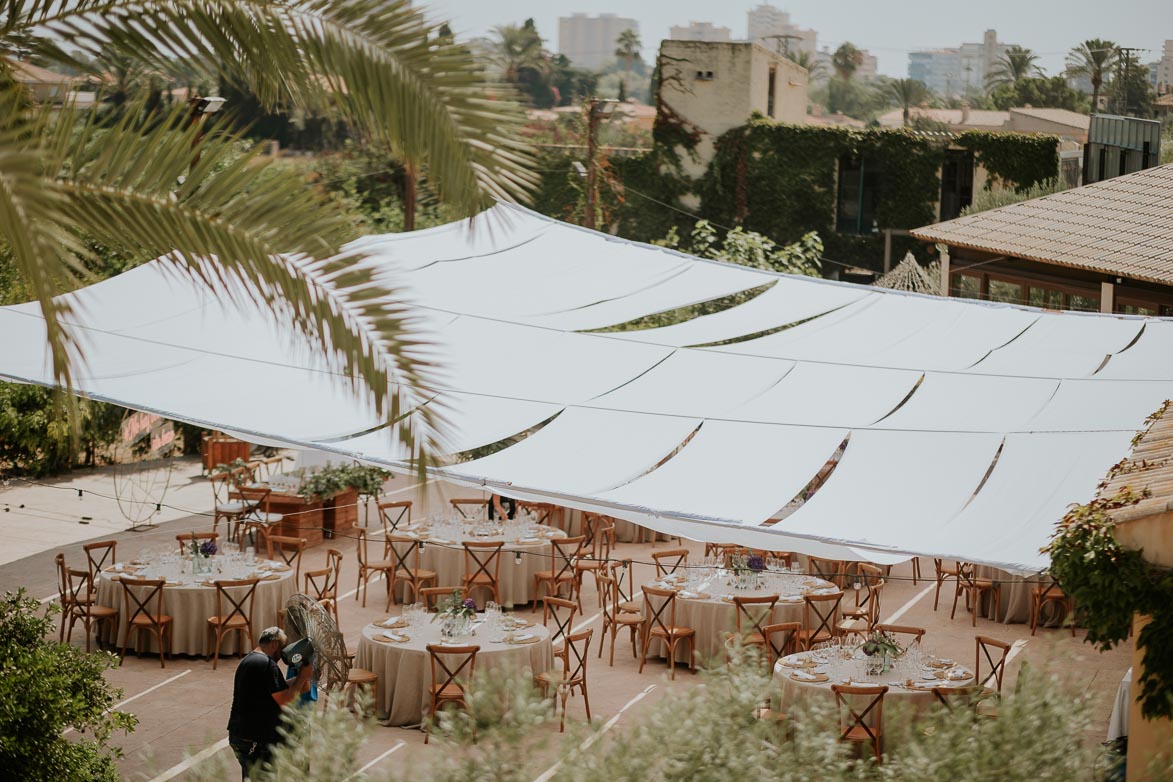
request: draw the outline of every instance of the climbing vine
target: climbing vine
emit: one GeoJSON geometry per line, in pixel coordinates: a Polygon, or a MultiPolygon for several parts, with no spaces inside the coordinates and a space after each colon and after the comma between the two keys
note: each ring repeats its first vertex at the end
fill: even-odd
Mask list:
{"type": "Polygon", "coordinates": [[[984,167],[988,174],[987,188],[997,181],[1020,192],[1059,176],[1058,137],[1044,134],[1007,133],[982,131],[966,131],[955,137],[954,143],[974,152],[976,162],[984,167]]]}
{"type": "MultiPolygon", "coordinates": [[[[1129,638],[1134,614],[1149,616],[1150,620],[1137,636],[1136,645],[1143,655],[1143,672],[1139,681],[1140,691],[1137,695],[1145,718],[1173,718],[1173,572],[1146,561],[1143,552],[1125,547],[1117,540],[1112,512],[1137,503],[1151,494],[1148,490],[1136,492],[1125,486],[1110,497],[1099,497],[1086,504],[1072,507],[1057,526],[1055,535],[1044,552],[1051,556],[1050,571],[1068,595],[1074,599],[1086,630],[1086,641],[1102,651],[1108,650],[1129,638]]],[[[1134,463],[1125,459],[1109,473],[1108,480],[1133,471],[1134,463]]],[[[1157,420],[1164,412],[1164,408],[1149,420],[1157,420]]]]}

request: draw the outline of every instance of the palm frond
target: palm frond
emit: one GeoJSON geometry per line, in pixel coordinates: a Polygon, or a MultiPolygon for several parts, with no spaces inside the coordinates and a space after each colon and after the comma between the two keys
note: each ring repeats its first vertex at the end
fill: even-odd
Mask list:
{"type": "Polygon", "coordinates": [[[65,199],[72,227],[112,247],[149,257],[159,256],[223,296],[242,295],[264,305],[319,346],[339,373],[368,389],[373,408],[395,426],[400,440],[420,457],[420,468],[438,448],[438,414],[414,389],[427,386],[430,369],[413,317],[401,300],[398,291],[376,281],[377,267],[361,255],[337,252],[350,227],[346,216],[316,193],[297,172],[272,167],[253,150],[241,154],[242,142],[231,135],[212,135],[199,143],[200,159],[180,186],[177,178],[188,171],[198,131],[182,108],[160,118],[129,110],[118,125],[108,129],[78,124],[68,111],[37,147],[51,170],[60,172],[53,183],[65,199]]]}
{"type": "Polygon", "coordinates": [[[407,159],[425,162],[437,193],[458,212],[470,215],[484,208],[492,198],[523,200],[536,183],[527,149],[517,132],[525,120],[520,108],[501,93],[493,93],[468,48],[430,35],[432,28],[422,13],[405,0],[301,0],[278,2],[263,0],[146,0],[83,0],[72,5],[73,14],[57,9],[40,23],[70,44],[94,56],[103,49],[114,49],[160,68],[174,67],[176,56],[213,64],[248,83],[267,106],[290,100],[300,105],[320,105],[330,93],[352,123],[374,141],[399,152],[407,159]]]}

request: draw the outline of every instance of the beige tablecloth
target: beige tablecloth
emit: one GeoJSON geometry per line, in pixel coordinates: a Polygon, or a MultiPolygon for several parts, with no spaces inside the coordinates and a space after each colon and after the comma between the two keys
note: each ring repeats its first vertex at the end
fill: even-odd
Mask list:
{"type": "Polygon", "coordinates": [[[821,663],[814,668],[802,669],[792,666],[815,654],[807,651],[781,658],[774,666],[773,678],[781,688],[781,711],[785,712],[787,705],[812,697],[826,698],[832,704],[836,703],[831,684],[845,684],[848,677],[854,686],[872,686],[887,685],[889,689],[885,696],[885,705],[895,702],[916,712],[930,707],[936,700],[932,692],[933,687],[964,687],[974,683],[972,671],[956,665],[954,669],[969,674],[965,679],[928,681],[918,676],[911,688],[904,683],[910,676],[895,668],[887,673],[867,675],[865,659],[859,655],[849,660],[842,660],[834,669],[829,663],[821,663]],[[812,682],[796,680],[803,675],[799,671],[828,674],[828,681],[812,682]]]}
{"type": "MultiPolygon", "coordinates": [[[[1001,586],[998,621],[1004,624],[1030,623],[1031,595],[1033,589],[1050,583],[1048,577],[1042,574],[1025,576],[1013,575],[999,569],[987,566],[975,566],[975,577],[997,581],[1001,586]]],[[[1059,626],[1066,618],[1066,611],[1062,604],[1053,603],[1044,608],[1040,623],[1044,626],[1051,627],[1059,626]]],[[[992,617],[991,604],[992,596],[988,594],[983,597],[981,616],[992,617]]],[[[948,598],[948,603],[951,607],[953,595],[948,588],[953,582],[949,581],[943,592],[942,599],[948,598]]],[[[958,612],[964,610],[964,594],[958,600],[958,612]]]]}
{"type": "MultiPolygon", "coordinates": [[[[374,672],[378,677],[375,696],[376,716],[394,726],[414,725],[422,722],[430,706],[428,688],[431,683],[430,658],[425,646],[441,641],[441,622],[428,623],[420,631],[400,630],[394,632],[409,634],[411,641],[401,643],[374,639],[385,631],[381,626],[369,625],[363,629],[356,655],[356,666],[374,672]]],[[[493,641],[499,634],[480,629],[480,635],[460,640],[456,645],[477,645],[481,647],[476,659],[476,671],[543,673],[554,668],[554,658],[549,630],[539,623],[516,631],[518,635],[532,633],[540,640],[526,644],[510,644],[493,641]]]]}
{"type": "MultiPolygon", "coordinates": [[[[529,603],[534,597],[534,573],[551,568],[550,539],[565,538],[565,533],[560,530],[542,526],[535,537],[505,543],[498,573],[501,604],[507,607],[529,603]],[[521,556],[517,562],[518,552],[521,556]]],[[[426,542],[420,554],[420,568],[437,572],[437,586],[460,586],[465,574],[465,552],[460,541],[448,540],[440,541],[417,528],[401,532],[402,536],[421,538],[426,542]]],[[[486,600],[491,599],[487,590],[477,589],[472,595],[479,608],[483,609],[486,600]]],[[[503,537],[476,537],[468,540],[479,542],[502,542],[503,537]]],[[[406,588],[402,581],[397,591],[397,600],[405,600],[406,588]]]]}
{"type": "MultiPolygon", "coordinates": [[[[686,590],[678,593],[676,604],[676,625],[693,628],[696,632],[694,640],[698,664],[725,653],[725,634],[736,631],[736,607],[732,601],[732,596],[751,597],[770,595],[781,595],[772,613],[770,623],[801,622],[805,619],[802,589],[825,590],[834,593],[840,591],[829,582],[806,576],[783,576],[771,581],[762,589],[735,590],[722,579],[718,579],[703,591],[709,598],[682,597],[681,594],[695,594],[686,590]]],[[[649,656],[664,656],[665,650],[662,641],[653,641],[649,648],[649,656]]],[[[677,662],[688,663],[688,649],[686,644],[677,646],[677,662]]],[[[643,608],[645,620],[650,619],[650,610],[645,600],[643,608]]],[[[661,617],[666,623],[670,619],[666,611],[661,617]]],[[[658,587],[657,582],[650,582],[647,586],[658,587]]]]}
{"type": "MultiPolygon", "coordinates": [[[[164,613],[172,617],[172,635],[170,653],[198,656],[212,656],[215,636],[209,636],[208,618],[216,614],[216,588],[197,584],[184,584],[164,588],[164,613]]],[[[296,590],[293,570],[276,573],[276,580],[263,580],[257,585],[253,607],[252,622],[255,640],[261,630],[277,624],[278,612],[296,590]]],[[[122,585],[114,579],[118,574],[103,571],[98,581],[97,604],[116,608],[119,612],[118,629],[112,640],[121,648],[127,623],[122,585]]],[[[237,648],[236,632],[224,639],[220,655],[230,655],[250,651],[237,648]]],[[[158,653],[157,645],[152,638],[149,648],[140,650],[158,653]]],[[[128,639],[128,649],[137,642],[137,632],[128,639]]],[[[200,578],[225,578],[214,573],[200,578]]],[[[149,590],[141,589],[144,598],[149,590]]],[[[144,640],[150,637],[150,633],[144,633],[144,640]]]]}

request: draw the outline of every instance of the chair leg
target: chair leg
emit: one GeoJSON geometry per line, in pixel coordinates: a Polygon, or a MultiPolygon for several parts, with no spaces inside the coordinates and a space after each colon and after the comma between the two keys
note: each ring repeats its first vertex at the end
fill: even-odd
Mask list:
{"type": "MultiPolygon", "coordinates": [[[[971,626],[976,627],[976,618],[980,609],[982,592],[979,590],[973,590],[973,602],[971,616],[971,626]]],[[[969,599],[970,590],[966,590],[967,599],[967,603],[969,602],[968,597],[969,599]]]]}
{"type": "Polygon", "coordinates": [[[581,690],[583,695],[586,718],[588,723],[591,721],[591,717],[589,703],[589,698],[585,679],[581,686],[581,690]]]}
{"type": "Polygon", "coordinates": [[[559,732],[562,733],[565,731],[565,719],[566,715],[567,701],[569,694],[569,688],[564,686],[559,686],[559,696],[561,700],[561,704],[560,727],[559,732]]]}
{"type": "Polygon", "coordinates": [[[934,599],[934,612],[938,610],[939,597],[942,584],[942,579],[938,578],[936,582],[935,592],[934,599]]]}
{"type": "Polygon", "coordinates": [[[650,641],[650,634],[644,634],[641,645],[641,649],[639,673],[642,674],[646,661],[648,648],[650,641]]]}
{"type": "Polygon", "coordinates": [[[958,587],[955,591],[953,600],[953,604],[950,618],[954,620],[957,604],[958,598],[960,595],[960,588],[958,587]]]}

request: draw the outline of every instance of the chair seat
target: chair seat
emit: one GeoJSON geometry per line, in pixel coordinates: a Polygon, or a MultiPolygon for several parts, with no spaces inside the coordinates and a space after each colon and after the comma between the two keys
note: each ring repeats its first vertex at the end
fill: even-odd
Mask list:
{"type": "Polygon", "coordinates": [[[1031,590],[1032,596],[1037,599],[1060,601],[1067,600],[1068,596],[1064,593],[1052,587],[1035,587],[1031,590]]]}
{"type": "Polygon", "coordinates": [[[620,612],[629,613],[635,613],[642,614],[642,604],[640,601],[632,600],[624,601],[619,604],[619,608],[620,612]]]}
{"type": "Polygon", "coordinates": [[[436,579],[437,575],[436,571],[427,570],[425,569],[401,568],[394,574],[397,579],[407,578],[414,581],[424,581],[436,579]]]}
{"type": "Polygon", "coordinates": [[[348,685],[368,684],[377,682],[377,675],[373,672],[365,669],[357,668],[351,668],[348,673],[347,682],[348,685]]]}
{"type": "Polygon", "coordinates": [[[432,684],[429,688],[430,693],[437,699],[442,701],[447,700],[464,700],[464,689],[458,684],[450,684],[444,685],[436,684],[432,684]]]}
{"type": "Polygon", "coordinates": [[[497,579],[489,574],[483,573],[477,573],[471,576],[466,574],[464,578],[465,583],[470,584],[492,584],[497,583],[497,579]]]}
{"type": "MultiPolygon", "coordinates": [[[[536,571],[533,575],[535,579],[547,581],[551,581],[555,580],[555,571],[536,571]]],[[[558,581],[574,581],[574,574],[568,572],[560,574],[557,578],[558,581]]]]}
{"type": "Polygon", "coordinates": [[[689,627],[677,626],[653,626],[650,631],[651,637],[661,637],[666,638],[670,636],[675,637],[685,637],[695,635],[695,629],[689,627]]]}
{"type": "Polygon", "coordinates": [[[227,502],[217,503],[214,510],[218,513],[231,514],[240,513],[245,510],[245,504],[240,501],[229,501],[227,502]]]}
{"type": "Polygon", "coordinates": [[[622,614],[622,613],[613,617],[613,622],[618,625],[629,626],[638,626],[644,623],[643,617],[635,614],[622,614]]]}
{"type": "Polygon", "coordinates": [[[284,516],[280,514],[260,512],[254,512],[243,520],[247,523],[257,523],[269,525],[279,523],[283,520],[284,516]]]}
{"type": "Polygon", "coordinates": [[[598,570],[604,563],[598,560],[588,560],[586,561],[576,561],[574,566],[576,570],[598,570]]]}
{"type": "Polygon", "coordinates": [[[837,626],[838,629],[845,632],[867,632],[867,622],[861,619],[848,619],[840,622],[837,626]]]}
{"type": "Polygon", "coordinates": [[[868,609],[864,607],[845,609],[841,611],[842,617],[850,619],[862,619],[868,617],[868,609]]]}
{"type": "Polygon", "coordinates": [[[782,712],[771,709],[767,707],[759,708],[754,711],[754,718],[779,722],[790,720],[789,716],[782,712]]]}
{"type": "Polygon", "coordinates": [[[576,677],[569,675],[567,671],[563,670],[551,670],[535,676],[536,680],[544,684],[551,686],[562,686],[573,685],[581,682],[583,677],[576,677]]]}
{"type": "Polygon", "coordinates": [[[242,628],[247,627],[249,623],[246,621],[245,617],[238,615],[233,615],[229,617],[213,616],[208,617],[208,624],[219,627],[234,628],[238,627],[242,628]]]}
{"type": "Polygon", "coordinates": [[[387,560],[377,560],[373,561],[367,562],[365,566],[367,570],[382,570],[391,571],[395,569],[397,563],[387,560]]]}
{"type": "Polygon", "coordinates": [[[882,736],[882,729],[879,727],[871,727],[871,733],[859,726],[855,726],[851,728],[842,736],[843,740],[869,743],[873,740],[873,736],[878,737],[882,736]]]}
{"type": "Polygon", "coordinates": [[[140,614],[130,619],[129,625],[136,626],[149,627],[155,625],[166,625],[173,621],[171,616],[167,615],[154,615],[140,614]]]}
{"type": "Polygon", "coordinates": [[[980,589],[990,589],[996,586],[994,580],[984,579],[973,579],[973,585],[980,589]]]}
{"type": "Polygon", "coordinates": [[[78,614],[85,614],[92,618],[100,619],[117,616],[118,612],[116,608],[91,604],[73,604],[73,610],[78,614]]]}

